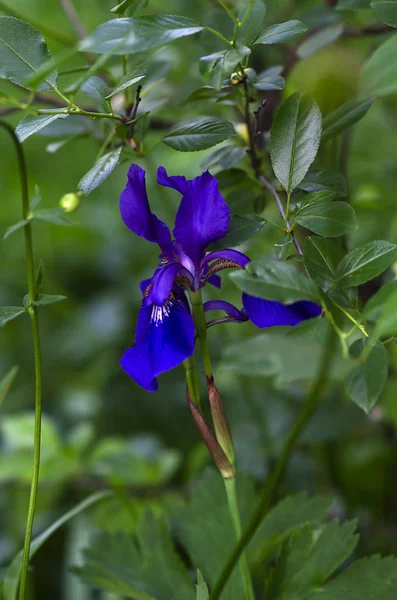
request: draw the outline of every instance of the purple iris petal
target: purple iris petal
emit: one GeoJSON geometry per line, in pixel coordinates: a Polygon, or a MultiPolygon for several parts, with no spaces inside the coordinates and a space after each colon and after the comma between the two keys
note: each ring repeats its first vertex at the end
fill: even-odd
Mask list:
{"type": "Polygon", "coordinates": [[[243,293],[242,298],[244,308],[249,318],[257,327],[262,328],[276,326],[286,326],[284,325],[294,326],[307,319],[318,317],[322,311],[321,307],[310,301],[299,301],[289,305],[284,305],[278,302],[262,299],[243,293]]]}
{"type": "Polygon", "coordinates": [[[245,321],[249,318],[242,313],[242,311],[238,310],[235,306],[228,302],[220,300],[211,300],[204,303],[204,311],[207,312],[213,310],[221,310],[234,319],[240,321],[245,321]]]}
{"type": "Polygon", "coordinates": [[[151,212],[146,191],[145,175],[145,171],[137,165],[134,164],[129,167],[127,185],[120,197],[120,208],[122,219],[129,229],[139,236],[143,237],[150,242],[158,243],[162,250],[168,254],[171,243],[171,236],[168,228],[155,214],[151,212]]]}
{"type": "Polygon", "coordinates": [[[164,167],[160,166],[157,171],[157,182],[161,185],[172,188],[183,194],[181,195],[185,194],[187,188],[188,182],[184,176],[168,176],[166,169],[164,167]]]}
{"type": "Polygon", "coordinates": [[[148,391],[155,391],[159,388],[155,377],[177,366],[194,353],[194,325],[190,315],[180,301],[168,301],[161,307],[153,305],[149,306],[141,305],[136,332],[136,343],[133,347],[126,350],[120,362],[121,367],[142,387],[148,391]]]}
{"type": "Polygon", "coordinates": [[[182,274],[190,279],[191,279],[190,273],[179,263],[172,263],[160,267],[155,274],[152,281],[152,285],[146,298],[145,299],[145,304],[154,304],[158,306],[162,306],[170,296],[174,281],[178,274],[182,274]]]}
{"type": "Polygon", "coordinates": [[[212,243],[225,236],[227,232],[230,216],[230,210],[219,190],[217,180],[208,171],[188,182],[176,216],[174,234],[177,242],[181,245],[185,252],[192,260],[195,265],[199,265],[205,249],[212,243]]]}
{"type": "Polygon", "coordinates": [[[251,259],[242,253],[237,250],[229,249],[224,250],[216,251],[208,253],[205,257],[202,262],[202,268],[209,263],[216,260],[221,259],[225,259],[235,263],[239,266],[244,269],[249,262],[251,262],[251,259]]]}
{"type": "Polygon", "coordinates": [[[209,283],[215,287],[219,289],[221,288],[221,279],[219,275],[215,274],[211,276],[210,276],[207,281],[209,283]]]}

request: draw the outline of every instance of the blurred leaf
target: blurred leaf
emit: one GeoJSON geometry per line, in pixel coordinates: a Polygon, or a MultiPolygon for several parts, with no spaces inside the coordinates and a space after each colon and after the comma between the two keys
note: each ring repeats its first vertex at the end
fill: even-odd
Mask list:
{"type": "Polygon", "coordinates": [[[254,42],[254,44],[272,44],[281,43],[304,33],[309,29],[301,21],[295,20],[291,20],[286,22],[270,26],[265,29],[254,42]]]}
{"type": "Polygon", "coordinates": [[[343,235],[352,233],[356,228],[356,224],[355,213],[352,207],[346,202],[333,202],[326,199],[322,199],[306,204],[296,212],[295,216],[296,222],[317,234],[327,237],[337,237],[343,235]]]}
{"type": "Polygon", "coordinates": [[[30,219],[26,219],[19,221],[13,225],[7,228],[7,229],[3,237],[4,240],[8,238],[11,234],[18,230],[22,228],[28,223],[30,222],[30,219]]]}
{"type": "Polygon", "coordinates": [[[338,24],[327,27],[312,35],[298,47],[297,54],[300,59],[305,59],[320,51],[327,46],[335,42],[342,34],[344,25],[338,24]]]}
{"type": "Polygon", "coordinates": [[[235,134],[235,130],[231,122],[213,117],[197,118],[188,121],[182,122],[174,128],[163,138],[163,142],[176,150],[184,152],[192,152],[205,149],[220,143],[235,134]]]}
{"type": "Polygon", "coordinates": [[[244,148],[240,146],[235,146],[229,145],[218,149],[213,152],[203,160],[200,166],[204,170],[215,167],[219,165],[220,168],[225,169],[230,169],[239,163],[242,159],[246,157],[246,152],[244,148]]]}
{"type": "Polygon", "coordinates": [[[207,79],[216,89],[220,89],[223,79],[224,63],[224,59],[226,52],[224,49],[224,51],[220,51],[201,57],[199,61],[199,68],[201,75],[207,79]]]}
{"type": "Polygon", "coordinates": [[[107,53],[111,51],[117,55],[132,54],[164,45],[182,37],[190,36],[203,30],[205,28],[191,19],[181,16],[159,14],[132,18],[122,18],[109,21],[100,25],[80,43],[80,50],[98,53],[107,53]]]}
{"type": "Polygon", "coordinates": [[[121,146],[115,150],[113,150],[101,157],[79,182],[77,188],[83,192],[86,197],[89,194],[106,180],[111,174],[117,166],[119,162],[122,146],[121,146]]]}
{"type": "Polygon", "coordinates": [[[386,96],[396,93],[397,89],[397,34],[395,34],[378,47],[373,54],[362,70],[362,96],[386,96]]]}
{"type": "Polygon", "coordinates": [[[298,187],[303,190],[309,192],[313,192],[325,190],[329,190],[334,192],[339,196],[346,196],[347,192],[346,182],[342,174],[336,172],[323,170],[319,171],[312,170],[314,171],[309,171],[298,187]]]}
{"type": "Polygon", "coordinates": [[[394,293],[397,289],[397,279],[384,285],[369,299],[362,312],[363,316],[367,319],[374,321],[378,320],[387,301],[394,293]]]}
{"type": "Polygon", "coordinates": [[[370,0],[339,0],[339,1],[336,7],[337,10],[356,10],[365,9],[369,8],[369,4],[370,0]]]}
{"type": "Polygon", "coordinates": [[[289,195],[301,183],[317,153],[321,137],[321,113],[315,101],[307,94],[301,94],[297,92],[289,97],[282,105],[278,111],[272,126],[270,141],[270,153],[275,174],[289,195]]]}
{"type": "Polygon", "coordinates": [[[228,232],[225,237],[210,246],[210,251],[236,247],[246,242],[249,239],[256,233],[262,229],[266,222],[266,220],[256,215],[246,215],[242,216],[238,215],[232,215],[229,223],[228,232]]]}
{"type": "MultiPolygon", "coordinates": [[[[19,19],[13,17],[3,16],[0,19],[0,78],[7,79],[18,85],[27,89],[36,89],[32,87],[26,81],[29,77],[38,72],[39,68],[49,63],[52,59],[47,47],[46,43],[40,32],[31,25],[19,19]]],[[[57,75],[56,71],[52,68],[44,82],[37,87],[38,90],[46,90],[51,89],[56,85],[57,75]]]]}
{"type": "Polygon", "coordinates": [[[303,254],[306,266],[311,278],[325,291],[327,291],[334,286],[337,280],[337,269],[339,264],[346,254],[343,248],[333,241],[314,236],[305,238],[303,254]]]}
{"type": "Polygon", "coordinates": [[[57,295],[39,294],[37,300],[32,303],[37,306],[44,305],[52,304],[57,302],[62,301],[67,299],[67,297],[62,295],[57,295]]]}
{"type": "Polygon", "coordinates": [[[135,4],[136,0],[123,0],[123,1],[111,9],[110,8],[110,12],[117,13],[123,13],[129,8],[135,4]]]}
{"type": "Polygon", "coordinates": [[[244,20],[243,24],[240,26],[237,35],[237,42],[248,46],[252,45],[256,37],[259,35],[263,28],[264,19],[266,14],[266,6],[263,0],[254,0],[253,3],[246,3],[246,6],[241,11],[239,15],[239,19],[240,23],[244,20]],[[248,16],[245,17],[246,10],[249,10],[248,16]]]}
{"type": "Polygon", "coordinates": [[[318,289],[314,282],[303,275],[291,264],[285,262],[269,259],[266,263],[257,261],[248,264],[245,270],[237,271],[230,274],[231,278],[238,288],[255,297],[278,301],[284,304],[290,304],[300,300],[308,300],[319,301],[318,289]]]}
{"type": "Polygon", "coordinates": [[[78,224],[66,215],[62,208],[55,207],[57,208],[44,209],[33,212],[32,220],[39,220],[49,222],[57,225],[68,226],[74,226],[78,224]]]}
{"type": "Polygon", "coordinates": [[[81,91],[82,91],[88,96],[96,102],[101,105],[103,104],[106,97],[109,92],[108,86],[104,80],[97,76],[93,75],[86,80],[81,87],[81,91]]]}
{"type": "MultiPolygon", "coordinates": [[[[111,493],[107,491],[93,494],[77,505],[58,519],[32,541],[30,549],[30,558],[32,558],[45,542],[63,525],[83,511],[93,505],[105,498],[109,497],[111,493]]],[[[6,570],[2,584],[2,588],[4,600],[16,600],[19,584],[22,561],[23,550],[20,550],[6,570]]]]}
{"type": "Polygon", "coordinates": [[[65,114],[53,113],[55,114],[35,115],[28,115],[23,118],[17,126],[15,131],[21,143],[27,139],[27,138],[36,133],[58,119],[66,119],[69,115],[65,114]]]}
{"type": "Polygon", "coordinates": [[[0,408],[3,403],[8,393],[11,386],[15,379],[18,372],[19,366],[14,366],[9,370],[7,374],[2,377],[0,381],[0,408]]]}
{"type": "MultiPolygon", "coordinates": [[[[350,399],[362,409],[368,415],[377,402],[384,387],[387,378],[388,366],[388,360],[387,353],[383,345],[378,341],[372,348],[369,355],[364,362],[357,365],[345,376],[345,390],[350,399]]],[[[354,342],[350,348],[350,355],[357,359],[359,358],[366,345],[364,339],[359,339],[354,342]]]]}
{"type": "Polygon", "coordinates": [[[197,581],[196,588],[197,592],[196,596],[196,600],[209,600],[209,591],[207,586],[200,571],[198,569],[197,572],[197,581]]]}
{"type": "Polygon", "coordinates": [[[0,307],[0,327],[4,326],[7,322],[12,320],[25,313],[26,312],[24,307],[2,306],[4,307],[0,307]]]}
{"type": "Polygon", "coordinates": [[[197,101],[211,99],[216,98],[218,94],[218,90],[211,86],[203,86],[196,89],[183,101],[181,105],[182,107],[189,103],[197,101]]]}
{"type": "Polygon", "coordinates": [[[381,310],[379,315],[375,326],[374,337],[378,338],[385,336],[392,336],[397,335],[397,313],[396,308],[397,296],[397,292],[394,290],[389,296],[386,300],[381,310]]]}
{"type": "Polygon", "coordinates": [[[223,63],[223,69],[226,74],[228,74],[246,57],[252,52],[248,47],[244,46],[238,46],[238,47],[227,50],[224,56],[223,63]]]}
{"type": "Polygon", "coordinates": [[[263,91],[270,90],[280,90],[284,89],[285,81],[281,74],[283,68],[280,66],[276,66],[267,69],[258,75],[257,79],[254,84],[254,87],[263,91]]]}
{"type": "Polygon", "coordinates": [[[119,82],[116,87],[111,93],[106,96],[106,100],[121,92],[131,86],[140,81],[146,77],[146,69],[143,67],[136,67],[128,72],[119,82]]]}
{"type": "Polygon", "coordinates": [[[370,280],[384,272],[397,258],[397,249],[396,245],[386,241],[371,241],[363,246],[356,248],[345,256],[339,265],[338,270],[338,280],[340,285],[344,287],[350,287],[362,284],[370,280]]]}
{"type": "Polygon", "coordinates": [[[364,101],[351,100],[344,104],[336,110],[326,116],[323,121],[323,126],[322,141],[326,141],[337,135],[342,131],[350,127],[363,118],[371,106],[375,98],[371,98],[364,101]]]}
{"type": "Polygon", "coordinates": [[[372,2],[370,5],[373,10],[380,20],[388,25],[393,27],[397,27],[397,1],[389,1],[380,1],[372,2]]]}

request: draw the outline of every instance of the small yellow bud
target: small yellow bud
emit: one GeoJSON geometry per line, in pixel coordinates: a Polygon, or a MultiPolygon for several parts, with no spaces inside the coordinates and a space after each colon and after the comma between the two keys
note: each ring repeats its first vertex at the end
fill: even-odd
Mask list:
{"type": "Polygon", "coordinates": [[[232,85],[238,85],[241,81],[241,74],[240,74],[236,72],[230,76],[230,80],[232,85]]]}
{"type": "Polygon", "coordinates": [[[243,139],[246,144],[249,144],[249,135],[247,125],[244,123],[238,123],[235,127],[236,133],[243,139]]]}
{"type": "Polygon", "coordinates": [[[64,195],[61,199],[59,203],[61,207],[66,213],[70,213],[74,212],[78,209],[82,195],[83,195],[81,191],[76,193],[68,193],[64,195]]]}

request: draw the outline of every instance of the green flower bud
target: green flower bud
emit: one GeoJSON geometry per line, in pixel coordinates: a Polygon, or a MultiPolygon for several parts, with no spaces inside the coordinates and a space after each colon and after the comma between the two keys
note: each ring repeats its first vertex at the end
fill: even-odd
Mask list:
{"type": "Polygon", "coordinates": [[[68,193],[64,195],[61,199],[59,203],[61,207],[66,213],[70,213],[74,212],[79,208],[80,200],[83,194],[80,191],[76,193],[68,193]]]}

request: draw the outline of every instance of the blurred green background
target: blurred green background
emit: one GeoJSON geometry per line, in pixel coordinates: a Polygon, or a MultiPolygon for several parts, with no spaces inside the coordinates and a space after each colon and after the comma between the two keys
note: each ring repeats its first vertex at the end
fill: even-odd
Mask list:
{"type": "MultiPolygon", "coordinates": [[[[118,362],[125,348],[132,345],[140,300],[139,281],[150,276],[157,263],[157,249],[130,233],[120,219],[117,200],[125,184],[128,161],[123,162],[106,182],[81,202],[73,228],[39,223],[34,224],[35,255],[45,263],[45,293],[66,295],[68,300],[40,309],[44,374],[44,404],[43,457],[36,528],[37,532],[94,489],[127,489],[137,511],[148,502],[161,510],[161,497],[170,491],[181,490],[209,463],[186,405],[183,367],[160,377],[160,390],[152,395],[142,390],[121,371],[118,362]]],[[[335,514],[359,516],[362,533],[360,552],[397,552],[397,350],[391,347],[391,372],[381,403],[368,419],[346,399],[341,385],[331,385],[319,411],[297,448],[282,491],[330,492],[336,497],[335,514]]],[[[284,436],[307,390],[298,367],[313,360],[313,348],[297,345],[281,364],[262,369],[272,351],[272,331],[249,343],[259,333],[251,323],[221,326],[208,331],[216,379],[230,417],[240,468],[260,482],[267,476],[284,436]],[[247,376],[252,366],[256,377],[247,376]]],[[[8,324],[0,333],[0,377],[16,364],[19,374],[0,412],[0,563],[4,568],[22,544],[31,468],[34,390],[33,355],[29,319],[25,316],[8,324]]],[[[349,246],[379,238],[397,243],[397,98],[392,96],[376,102],[350,135],[345,164],[349,199],[357,213],[359,227],[349,246]]],[[[217,40],[205,34],[197,42],[197,37],[186,38],[156,52],[148,68],[152,82],[162,80],[142,101],[141,110],[154,110],[155,117],[169,122],[194,115],[216,115],[239,123],[242,117],[230,107],[209,102],[179,106],[191,91],[204,83],[197,67],[200,56],[218,50],[217,40]]],[[[359,71],[363,62],[385,36],[342,39],[296,65],[287,78],[286,94],[296,90],[310,90],[325,114],[360,93],[359,71]]],[[[91,519],[83,517],[51,538],[33,561],[32,598],[91,599],[66,567],[78,559],[78,548],[93,526],[128,528],[126,510],[118,499],[101,504],[91,519]]],[[[56,207],[64,194],[75,190],[80,179],[92,167],[100,144],[92,137],[79,137],[54,153],[47,146],[63,137],[61,131],[54,127],[51,136],[33,136],[24,143],[31,193],[38,184],[44,208],[56,207]]],[[[137,160],[147,171],[148,193],[153,210],[171,226],[179,199],[178,194],[155,184],[156,167],[163,164],[171,174],[199,175],[202,163],[212,151],[181,154],[160,143],[162,130],[152,129],[147,147],[157,144],[147,157],[137,160]]],[[[1,243],[0,304],[19,305],[27,290],[22,229],[1,243]]],[[[4,133],[0,133],[0,234],[21,218],[20,190],[14,151],[4,133]]],[[[332,13],[321,0],[267,0],[267,23],[296,18],[315,28],[317,20],[332,23],[332,13]]],[[[149,10],[188,16],[228,33],[229,21],[215,1],[152,0],[149,10]]],[[[73,31],[56,0],[14,0],[5,3],[34,21],[73,36],[73,31]]],[[[88,32],[112,16],[113,0],[75,0],[75,5],[88,32]]],[[[273,245],[280,241],[276,230],[267,226],[241,249],[253,257],[273,252],[273,245]]],[[[257,71],[285,61],[285,47],[258,47],[251,62],[257,71]]],[[[224,274],[222,295],[239,306],[239,292],[224,274]]],[[[260,193],[256,201],[269,219],[278,218],[270,199],[260,193]]],[[[352,27],[368,23],[367,12],[344,15],[352,27]]],[[[24,92],[1,80],[0,91],[25,97],[24,92]]],[[[53,56],[63,49],[61,45],[46,35],[53,56]]],[[[21,119],[20,112],[7,117],[14,125],[21,119]]],[[[207,297],[217,297],[217,290],[207,290],[207,297]]],[[[238,166],[249,171],[248,158],[238,166]]],[[[82,56],[72,64],[85,64],[82,56]]]]}

